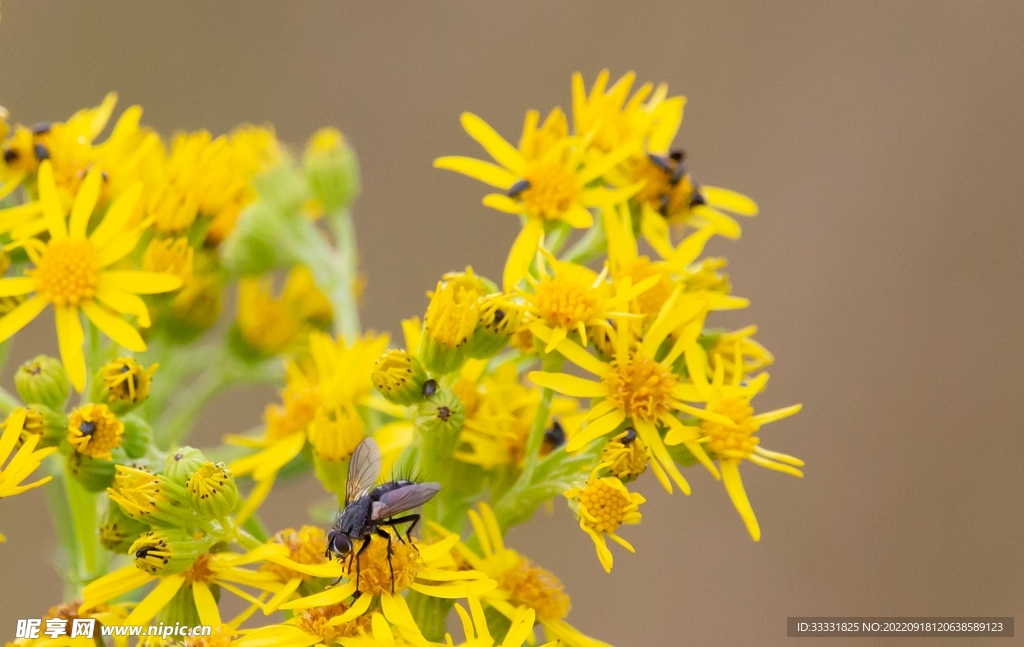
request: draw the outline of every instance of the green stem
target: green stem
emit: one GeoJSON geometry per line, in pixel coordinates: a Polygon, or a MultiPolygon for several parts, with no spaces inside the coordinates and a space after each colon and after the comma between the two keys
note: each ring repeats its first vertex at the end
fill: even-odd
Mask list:
{"type": "Polygon", "coordinates": [[[334,232],[337,246],[335,253],[340,271],[336,278],[331,300],[334,307],[335,333],[345,335],[350,341],[360,334],[360,325],[354,287],[357,276],[357,254],[355,230],[350,210],[346,208],[330,215],[329,221],[334,232]]]}
{"type": "Polygon", "coordinates": [[[98,520],[96,495],[87,491],[76,479],[65,477],[64,484],[71,513],[78,557],[76,580],[82,583],[88,582],[98,576],[105,565],[105,554],[100,545],[97,530],[99,525],[98,520]]]}
{"type": "Polygon", "coordinates": [[[75,583],[79,569],[79,560],[73,516],[64,482],[66,477],[64,470],[64,457],[58,454],[51,457],[49,463],[51,480],[43,486],[50,514],[53,520],[62,552],[57,561],[64,567],[66,571],[64,601],[72,601],[78,594],[78,588],[75,583]]]}
{"type": "Polygon", "coordinates": [[[592,227],[574,244],[562,255],[561,260],[573,263],[584,264],[595,258],[607,249],[606,241],[604,229],[599,222],[592,227]]]}

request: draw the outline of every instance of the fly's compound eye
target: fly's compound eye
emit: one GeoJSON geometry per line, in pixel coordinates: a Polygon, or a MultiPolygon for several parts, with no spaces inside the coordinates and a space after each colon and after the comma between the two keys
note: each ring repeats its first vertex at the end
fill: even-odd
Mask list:
{"type": "Polygon", "coordinates": [[[352,547],[350,539],[345,535],[341,533],[334,533],[330,540],[330,546],[332,551],[337,554],[346,554],[351,551],[352,547]]]}

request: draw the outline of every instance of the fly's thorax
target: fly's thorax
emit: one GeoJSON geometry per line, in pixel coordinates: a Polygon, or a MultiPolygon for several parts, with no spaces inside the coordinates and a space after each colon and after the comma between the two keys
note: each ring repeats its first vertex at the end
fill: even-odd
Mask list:
{"type": "Polygon", "coordinates": [[[334,529],[347,535],[351,538],[357,538],[367,533],[363,531],[365,527],[370,521],[370,513],[372,502],[370,498],[366,496],[350,503],[344,510],[334,529]]]}

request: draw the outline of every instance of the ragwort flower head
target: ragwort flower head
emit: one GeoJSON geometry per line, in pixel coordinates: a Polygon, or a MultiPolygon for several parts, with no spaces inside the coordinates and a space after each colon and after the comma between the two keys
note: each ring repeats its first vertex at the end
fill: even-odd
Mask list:
{"type": "Polygon", "coordinates": [[[632,154],[636,144],[629,143],[606,154],[587,159],[585,144],[566,133],[564,113],[557,109],[538,131],[538,113],[528,112],[519,148],[514,147],[478,116],[471,113],[462,113],[463,128],[498,164],[460,156],[441,157],[434,161],[435,167],[456,171],[483,182],[504,192],[488,194],[483,200],[485,205],[506,213],[526,215],[526,223],[510,251],[503,275],[504,290],[509,292],[522,279],[540,244],[547,223],[562,222],[574,228],[590,228],[594,222],[588,207],[622,202],[640,187],[626,187],[615,192],[591,184],[632,154]]]}
{"type": "Polygon", "coordinates": [[[25,277],[0,279],[0,296],[35,294],[0,320],[0,341],[7,339],[30,322],[50,304],[54,306],[61,357],[73,386],[80,392],[84,387],[86,376],[85,358],[83,352],[84,334],[78,313],[83,312],[95,326],[120,345],[137,352],[146,351],[146,345],[135,328],[120,318],[119,314],[133,314],[140,326],[148,327],[150,320],[147,306],[137,295],[172,291],[181,286],[181,280],[171,274],[107,269],[127,256],[135,247],[142,233],[141,227],[125,228],[141,190],[141,184],[116,199],[90,235],[86,233],[97,200],[102,179],[98,169],[90,170],[76,196],[67,224],[54,182],[50,163],[44,160],[39,169],[39,191],[50,239],[45,244],[37,239],[28,239],[22,243],[35,267],[26,271],[25,277]]]}
{"type": "Polygon", "coordinates": [[[706,375],[707,357],[700,345],[691,346],[686,357],[699,396],[706,401],[706,412],[715,414],[715,419],[708,416],[699,418],[697,427],[681,426],[669,431],[664,441],[671,446],[687,441],[696,434],[699,442],[718,463],[726,489],[754,541],[760,541],[761,531],[740,477],[739,465],[745,461],[801,478],[803,461],[792,456],[762,448],[757,434],[762,426],[798,413],[803,406],[798,404],[755,415],[750,399],[765,388],[769,376],[764,372],[751,379],[745,379],[741,338],[735,338],[733,364],[730,381],[726,382],[724,362],[716,361],[712,381],[708,382],[706,375]]]}

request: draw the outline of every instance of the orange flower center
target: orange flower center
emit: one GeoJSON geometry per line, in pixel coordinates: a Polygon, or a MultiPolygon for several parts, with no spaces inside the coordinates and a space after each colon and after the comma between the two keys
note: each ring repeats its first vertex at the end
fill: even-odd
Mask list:
{"type": "Polygon", "coordinates": [[[677,381],[672,372],[650,358],[637,354],[624,362],[617,358],[611,363],[611,370],[603,380],[609,391],[609,399],[629,417],[643,421],[652,422],[661,414],[671,410],[671,392],[677,381]]]}
{"type": "Polygon", "coordinates": [[[331,606],[311,608],[296,615],[296,626],[305,633],[321,637],[323,645],[334,645],[338,639],[358,636],[363,633],[369,632],[371,623],[369,614],[365,614],[351,621],[336,625],[331,625],[330,621],[334,618],[343,615],[350,606],[342,602],[331,606]]]}
{"type": "Polygon", "coordinates": [[[567,616],[571,608],[570,600],[563,590],[563,586],[559,579],[549,571],[531,563],[527,558],[521,558],[510,568],[499,576],[499,589],[508,592],[512,601],[534,609],[539,620],[561,620],[567,616]]]}
{"type": "MultiPolygon", "coordinates": [[[[387,555],[387,539],[373,535],[370,547],[359,558],[359,590],[365,595],[378,595],[392,592],[392,568],[394,575],[393,589],[396,594],[409,587],[413,582],[423,563],[418,550],[409,544],[400,542],[396,539],[392,539],[392,555],[389,562],[387,555]]],[[[353,563],[351,570],[347,575],[353,581],[356,577],[356,564],[353,563]]]]}
{"type": "Polygon", "coordinates": [[[628,496],[620,490],[611,486],[602,479],[596,479],[583,488],[579,495],[579,503],[581,508],[585,509],[586,514],[581,514],[582,521],[598,533],[613,532],[623,523],[628,508],[632,502],[628,496]]]}
{"type": "Polygon", "coordinates": [[[597,315],[602,298],[599,293],[588,284],[575,277],[561,275],[551,278],[544,278],[535,290],[535,302],[542,318],[553,325],[572,330],[581,322],[586,323],[597,315]]]}
{"type": "Polygon", "coordinates": [[[209,564],[210,556],[208,553],[199,556],[190,568],[183,574],[186,579],[186,583],[190,585],[196,582],[208,582],[213,580],[215,575],[209,564]]]}
{"type": "Polygon", "coordinates": [[[92,243],[87,240],[65,239],[49,243],[36,269],[31,271],[31,276],[35,281],[37,293],[57,306],[75,306],[94,297],[98,281],[100,268],[97,253],[92,243]]]}
{"type": "Polygon", "coordinates": [[[561,164],[548,162],[540,162],[527,169],[524,179],[530,183],[529,187],[519,195],[529,215],[550,220],[557,219],[572,206],[577,194],[576,178],[572,171],[561,164]]]}
{"type": "Polygon", "coordinates": [[[710,440],[707,445],[713,452],[726,457],[741,459],[748,457],[761,440],[754,435],[759,429],[760,425],[753,416],[753,409],[745,398],[727,398],[713,405],[709,405],[709,410],[726,416],[736,422],[736,427],[730,428],[716,422],[702,420],[700,425],[704,433],[710,440]]]}

